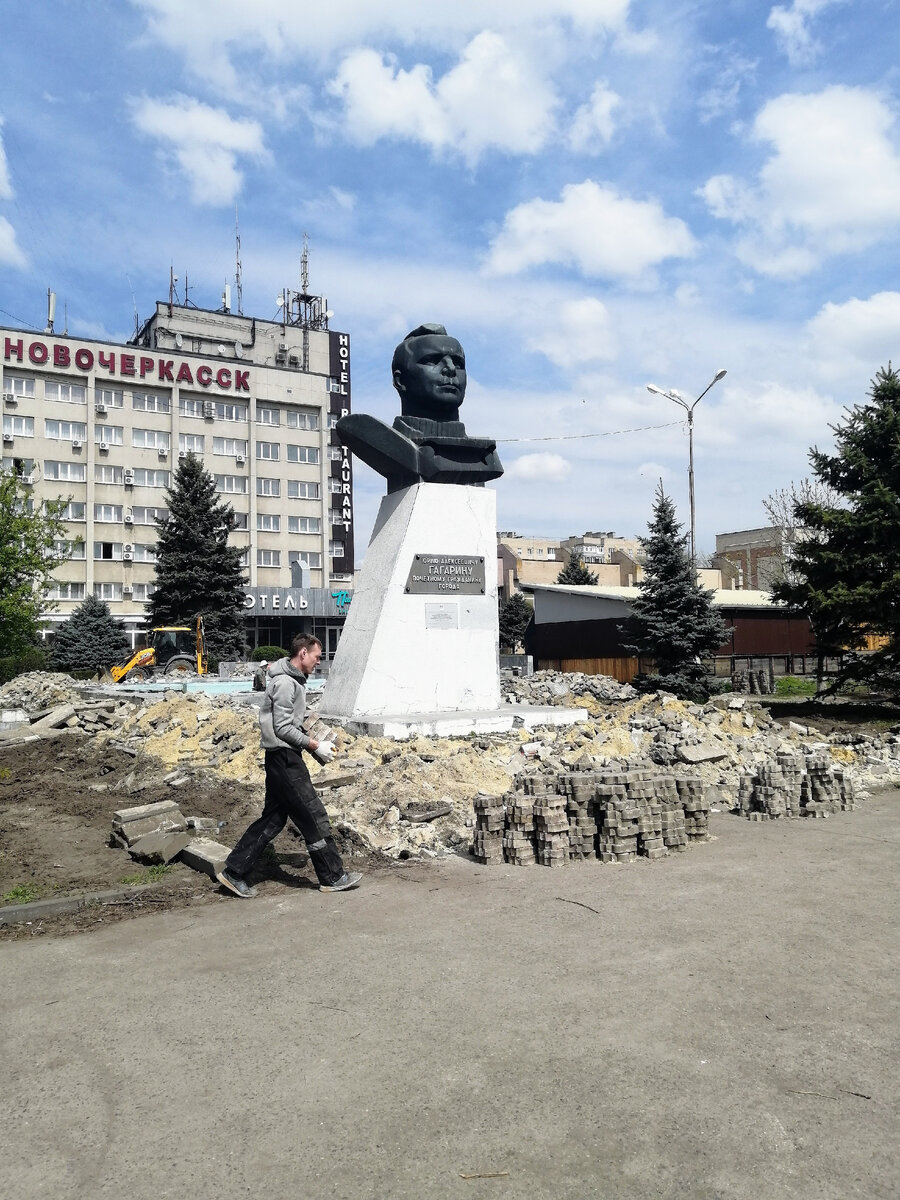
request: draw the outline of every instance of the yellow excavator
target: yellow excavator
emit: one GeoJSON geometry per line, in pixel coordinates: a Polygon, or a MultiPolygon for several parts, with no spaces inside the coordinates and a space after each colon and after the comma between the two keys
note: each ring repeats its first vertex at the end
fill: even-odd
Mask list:
{"type": "Polygon", "coordinates": [[[132,682],[148,681],[154,675],[172,675],[182,672],[195,672],[201,676],[207,674],[208,666],[202,617],[198,616],[193,630],[188,626],[158,626],[151,630],[149,644],[137,650],[127,662],[111,666],[104,674],[104,680],[118,683],[127,678],[132,682]]]}

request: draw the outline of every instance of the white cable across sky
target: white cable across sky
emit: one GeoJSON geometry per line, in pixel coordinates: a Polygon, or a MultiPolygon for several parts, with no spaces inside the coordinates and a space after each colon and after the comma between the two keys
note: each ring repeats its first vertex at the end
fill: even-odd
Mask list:
{"type": "Polygon", "coordinates": [[[681,420],[677,420],[666,423],[611,431],[566,435],[556,435],[536,437],[512,438],[497,439],[497,444],[506,444],[526,442],[544,442],[604,437],[667,428],[676,425],[683,425],[687,422],[681,420]]]}

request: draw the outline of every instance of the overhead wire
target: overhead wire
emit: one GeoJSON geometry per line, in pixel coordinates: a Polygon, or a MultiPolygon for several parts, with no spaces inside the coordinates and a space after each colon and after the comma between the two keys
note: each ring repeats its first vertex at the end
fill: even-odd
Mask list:
{"type": "Polygon", "coordinates": [[[564,435],[552,435],[548,436],[496,439],[499,444],[508,444],[526,442],[545,442],[607,437],[637,432],[668,428],[677,425],[686,425],[685,420],[675,420],[667,423],[609,431],[564,435]]]}

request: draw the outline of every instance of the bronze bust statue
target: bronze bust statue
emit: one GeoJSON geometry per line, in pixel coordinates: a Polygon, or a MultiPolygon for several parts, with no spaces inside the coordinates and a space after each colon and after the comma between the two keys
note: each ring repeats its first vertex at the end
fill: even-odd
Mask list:
{"type": "Polygon", "coordinates": [[[401,413],[390,426],[367,414],[352,414],[338,421],[336,431],[340,442],[387,479],[389,494],[418,482],[481,485],[503,474],[494,440],[468,437],[458,411],[464,399],[466,386],[465,354],[458,340],[448,336],[443,325],[424,324],[411,331],[396,348],[392,360],[393,383],[401,398],[401,413]]]}

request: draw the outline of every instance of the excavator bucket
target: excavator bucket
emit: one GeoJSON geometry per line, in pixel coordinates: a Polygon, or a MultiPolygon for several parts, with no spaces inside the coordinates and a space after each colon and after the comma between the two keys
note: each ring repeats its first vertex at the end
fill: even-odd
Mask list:
{"type": "Polygon", "coordinates": [[[105,684],[114,684],[115,681],[108,668],[103,668],[98,673],[98,682],[105,684]]]}

